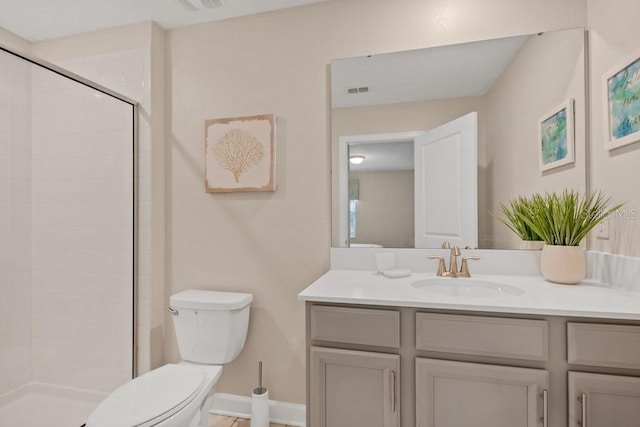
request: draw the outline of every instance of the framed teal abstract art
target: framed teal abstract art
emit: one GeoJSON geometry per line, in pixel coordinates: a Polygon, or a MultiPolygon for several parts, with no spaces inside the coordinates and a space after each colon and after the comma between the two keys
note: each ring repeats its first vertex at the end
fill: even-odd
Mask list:
{"type": "Polygon", "coordinates": [[[605,148],[611,150],[640,140],[640,52],[625,61],[604,76],[604,97],[606,101],[605,116],[605,148]]]}
{"type": "Polygon", "coordinates": [[[552,110],[541,118],[538,126],[539,134],[538,142],[539,148],[539,165],[541,171],[545,171],[575,162],[574,147],[573,101],[571,99],[564,102],[559,106],[552,110]]]}

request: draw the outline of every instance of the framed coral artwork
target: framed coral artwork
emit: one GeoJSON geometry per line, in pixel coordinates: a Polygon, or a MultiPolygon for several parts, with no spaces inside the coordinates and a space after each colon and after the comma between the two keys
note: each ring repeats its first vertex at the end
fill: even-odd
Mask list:
{"type": "Polygon", "coordinates": [[[538,141],[539,161],[539,166],[541,171],[545,171],[575,162],[574,148],[573,109],[574,104],[573,99],[569,99],[545,115],[540,119],[538,127],[539,135],[538,141]]]}
{"type": "Polygon", "coordinates": [[[605,115],[604,119],[605,129],[605,149],[611,150],[640,140],[640,52],[632,56],[604,75],[603,81],[604,97],[606,104],[604,109],[605,115]]]}
{"type": "Polygon", "coordinates": [[[269,191],[276,191],[275,172],[275,128],[276,120],[273,114],[230,118],[210,119],[205,121],[205,160],[206,192],[214,193],[269,191]]]}

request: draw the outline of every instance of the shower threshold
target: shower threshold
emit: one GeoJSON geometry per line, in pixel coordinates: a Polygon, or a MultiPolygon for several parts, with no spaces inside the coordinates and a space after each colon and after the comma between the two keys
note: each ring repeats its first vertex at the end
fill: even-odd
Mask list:
{"type": "Polygon", "coordinates": [[[40,383],[31,383],[7,394],[0,396],[0,427],[74,427],[83,425],[86,421],[88,416],[107,394],[99,392],[91,391],[40,383]]]}

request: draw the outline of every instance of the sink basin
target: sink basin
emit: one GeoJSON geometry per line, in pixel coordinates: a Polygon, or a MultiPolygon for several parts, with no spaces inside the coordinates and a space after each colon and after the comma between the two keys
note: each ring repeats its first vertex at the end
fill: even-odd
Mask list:
{"type": "Polygon", "coordinates": [[[436,277],[417,281],[412,284],[412,286],[423,291],[440,295],[444,295],[466,297],[488,297],[511,296],[517,296],[521,295],[525,292],[517,287],[501,283],[486,280],[470,278],[454,278],[436,277]]]}

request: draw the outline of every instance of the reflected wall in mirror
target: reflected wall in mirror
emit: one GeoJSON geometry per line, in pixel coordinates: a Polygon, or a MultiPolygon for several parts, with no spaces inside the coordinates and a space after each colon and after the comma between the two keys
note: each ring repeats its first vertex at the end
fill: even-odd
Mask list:
{"type": "MultiPolygon", "coordinates": [[[[391,247],[414,247],[415,204],[431,202],[415,195],[406,166],[385,165],[384,160],[400,157],[391,141],[382,154],[367,151],[378,143],[365,143],[368,136],[383,138],[385,134],[423,133],[472,112],[477,112],[477,186],[473,189],[477,195],[477,246],[481,248],[517,249],[521,246],[518,238],[488,212],[499,212],[500,205],[520,195],[565,189],[586,190],[585,96],[585,31],[581,28],[388,54],[335,60],[331,63],[332,129],[332,207],[332,245],[345,248],[351,244],[391,247]],[[541,172],[538,159],[538,125],[543,114],[568,99],[574,99],[575,163],[541,172]],[[348,167],[348,157],[355,154],[365,155],[361,168],[368,160],[381,159],[383,172],[365,172],[354,166],[348,167]],[[349,179],[358,188],[362,201],[373,197],[377,202],[368,206],[349,197],[349,179]],[[403,183],[394,186],[382,176],[404,175],[403,183]],[[339,171],[349,169],[346,176],[339,171]]],[[[437,180],[451,178],[451,173],[439,173],[437,180]]],[[[401,151],[406,151],[406,142],[394,144],[401,151]]]]}

